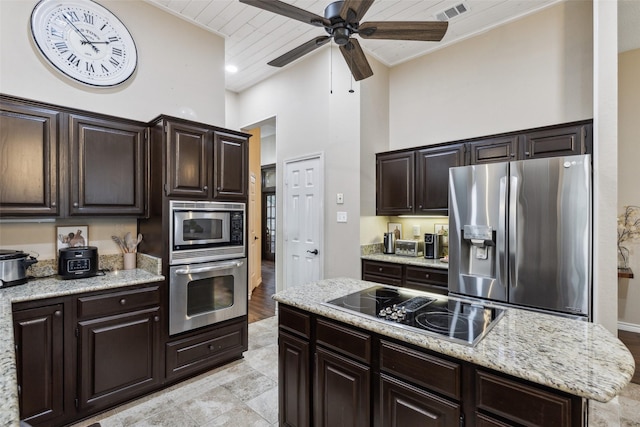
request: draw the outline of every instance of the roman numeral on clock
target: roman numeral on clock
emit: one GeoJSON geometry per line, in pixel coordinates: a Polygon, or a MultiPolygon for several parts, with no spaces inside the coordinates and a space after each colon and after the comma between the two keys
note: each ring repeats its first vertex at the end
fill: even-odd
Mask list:
{"type": "Polygon", "coordinates": [[[86,13],[84,13],[83,18],[84,22],[93,25],[94,23],[94,19],[93,15],[86,13]]]}
{"type": "Polygon", "coordinates": [[[57,42],[53,45],[61,52],[59,53],[64,53],[68,52],[68,47],[66,43],[67,42],[57,42]]]}
{"type": "Polygon", "coordinates": [[[67,59],[67,61],[79,68],[80,62],[80,58],[79,58],[74,54],[72,53],[67,59]]]}
{"type": "Polygon", "coordinates": [[[111,57],[109,60],[110,63],[116,67],[120,65],[120,64],[115,58],[111,57]]]}
{"type": "Polygon", "coordinates": [[[123,55],[123,51],[121,49],[117,48],[114,47],[112,50],[113,55],[121,56],[123,55]]]}
{"type": "Polygon", "coordinates": [[[86,65],[86,71],[89,72],[93,73],[95,72],[93,64],[87,62],[86,65]]]}

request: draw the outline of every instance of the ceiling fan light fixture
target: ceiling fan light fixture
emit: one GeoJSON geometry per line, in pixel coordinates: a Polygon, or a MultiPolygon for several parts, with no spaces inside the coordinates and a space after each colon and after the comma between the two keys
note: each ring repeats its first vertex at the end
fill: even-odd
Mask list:
{"type": "Polygon", "coordinates": [[[349,42],[349,38],[350,34],[348,29],[346,28],[336,28],[333,32],[333,37],[336,44],[340,46],[345,45],[349,42]]]}

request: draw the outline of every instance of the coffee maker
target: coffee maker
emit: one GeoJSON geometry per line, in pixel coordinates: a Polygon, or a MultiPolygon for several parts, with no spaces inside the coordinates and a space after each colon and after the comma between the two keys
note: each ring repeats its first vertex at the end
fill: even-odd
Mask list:
{"type": "Polygon", "coordinates": [[[430,233],[424,233],[424,257],[428,259],[435,259],[437,256],[437,235],[430,233]]]}

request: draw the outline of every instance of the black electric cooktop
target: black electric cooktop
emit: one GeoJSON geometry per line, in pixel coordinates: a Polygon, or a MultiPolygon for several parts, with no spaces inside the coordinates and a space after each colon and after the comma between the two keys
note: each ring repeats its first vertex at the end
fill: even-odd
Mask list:
{"type": "Polygon", "coordinates": [[[504,310],[499,308],[485,306],[478,302],[467,301],[440,295],[417,291],[409,289],[382,285],[376,286],[329,301],[324,304],[355,314],[395,324],[400,327],[407,328],[417,332],[440,337],[471,346],[475,345],[490,329],[501,316],[504,310]]]}

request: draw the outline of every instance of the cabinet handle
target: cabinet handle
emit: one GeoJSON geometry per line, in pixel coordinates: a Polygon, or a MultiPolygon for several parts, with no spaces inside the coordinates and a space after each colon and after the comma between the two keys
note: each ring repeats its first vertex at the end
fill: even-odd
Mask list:
{"type": "Polygon", "coordinates": [[[217,191],[220,191],[221,189],[221,187],[217,187],[217,191]]]}
{"type": "Polygon", "coordinates": [[[383,269],[381,266],[379,269],[379,272],[382,272],[383,270],[383,269]]]}
{"type": "Polygon", "coordinates": [[[209,344],[208,348],[211,352],[212,351],[214,350],[214,346],[213,344],[209,344]]]}
{"type": "Polygon", "coordinates": [[[207,191],[208,190],[208,186],[205,185],[203,188],[204,191],[207,191]]]}
{"type": "Polygon", "coordinates": [[[52,202],[51,205],[53,207],[57,206],[56,205],[56,202],[52,202]]]}
{"type": "Polygon", "coordinates": [[[59,317],[61,317],[62,313],[60,310],[56,310],[54,313],[54,316],[59,317]]]}
{"type": "Polygon", "coordinates": [[[412,206],[411,205],[407,208],[412,209],[412,206]]]}
{"type": "Polygon", "coordinates": [[[525,153],[526,156],[529,156],[530,154],[529,150],[528,152],[527,150],[525,153]]]}
{"type": "Polygon", "coordinates": [[[74,202],[73,205],[73,207],[78,207],[79,206],[78,202],[74,202]]]}
{"type": "Polygon", "coordinates": [[[154,316],[154,320],[155,322],[159,322],[160,318],[159,316],[154,316]]]}
{"type": "Polygon", "coordinates": [[[515,153],[511,153],[510,156],[510,157],[514,158],[515,157],[515,153]]]}
{"type": "Polygon", "coordinates": [[[419,209],[422,209],[422,205],[419,205],[419,209]]]}
{"type": "Polygon", "coordinates": [[[429,273],[425,274],[425,278],[427,278],[427,279],[431,276],[428,274],[429,273]]]}
{"type": "Polygon", "coordinates": [[[123,298],[119,301],[120,305],[123,305],[123,307],[126,303],[126,299],[124,298],[123,298]]]}

